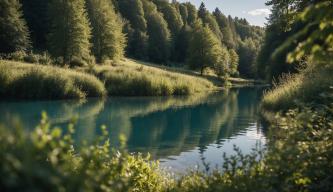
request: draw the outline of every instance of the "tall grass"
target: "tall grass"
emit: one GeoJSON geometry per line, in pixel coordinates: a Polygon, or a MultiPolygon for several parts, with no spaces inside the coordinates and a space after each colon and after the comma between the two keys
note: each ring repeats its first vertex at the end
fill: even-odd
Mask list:
{"type": "Polygon", "coordinates": [[[96,67],[93,72],[95,75],[105,82],[105,86],[109,95],[136,96],[158,96],[181,95],[188,95],[200,92],[208,91],[216,88],[211,82],[203,78],[164,70],[150,66],[142,65],[130,60],[127,60],[113,66],[104,66],[96,67]]]}
{"type": "Polygon", "coordinates": [[[332,89],[333,85],[333,68],[330,64],[326,65],[322,65],[312,64],[298,74],[292,75],[285,75],[281,77],[280,83],[274,85],[270,91],[266,92],[263,98],[262,103],[262,109],[269,111],[285,111],[292,108],[311,102],[322,103],[325,101],[325,95],[329,93],[332,89]]]}
{"type": "Polygon", "coordinates": [[[97,97],[105,95],[106,92],[103,83],[99,81],[96,77],[86,74],[67,69],[63,69],[55,67],[19,63],[8,61],[0,61],[0,97],[4,98],[33,99],[61,99],[74,98],[97,97]]]}

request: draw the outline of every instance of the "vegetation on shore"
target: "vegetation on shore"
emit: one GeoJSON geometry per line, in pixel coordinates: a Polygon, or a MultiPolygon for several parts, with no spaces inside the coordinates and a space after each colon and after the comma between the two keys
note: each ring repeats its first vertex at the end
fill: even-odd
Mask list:
{"type": "Polygon", "coordinates": [[[35,99],[63,99],[74,98],[101,97],[106,95],[113,96],[159,96],[182,95],[189,95],[201,92],[213,91],[218,88],[212,82],[202,77],[185,74],[181,74],[180,72],[170,71],[147,65],[143,63],[139,64],[138,61],[126,59],[118,62],[112,65],[105,65],[90,67],[84,67],[73,69],[65,69],[49,65],[31,64],[16,62],[5,60],[0,60],[0,82],[1,87],[0,94],[1,98],[35,99]]]}
{"type": "Polygon", "coordinates": [[[98,77],[104,82],[109,95],[134,96],[154,96],[185,95],[196,94],[194,93],[210,91],[218,88],[215,85],[206,79],[176,72],[172,72],[147,65],[144,63],[139,63],[133,60],[126,59],[118,62],[112,66],[99,66],[94,68],[91,72],[98,77]]]}
{"type": "Polygon", "coordinates": [[[224,164],[221,170],[215,170],[211,175],[196,171],[189,172],[177,178],[159,168],[158,162],[150,161],[149,157],[145,158],[139,155],[129,155],[122,146],[119,151],[110,149],[106,128],[102,128],[103,136],[90,146],[85,144],[75,148],[71,135],[74,131],[72,123],[64,133],[58,128],[51,128],[45,115],[40,124],[33,132],[27,133],[18,127],[11,129],[0,127],[0,140],[2,144],[0,148],[0,158],[1,162],[0,169],[1,177],[0,184],[3,190],[7,191],[20,190],[49,190],[53,191],[66,190],[75,191],[79,190],[90,191],[179,191],[183,192],[202,191],[291,191],[330,191],[332,187],[332,148],[333,130],[332,123],[333,117],[332,108],[322,108],[315,113],[310,109],[301,111],[291,111],[284,117],[277,118],[279,124],[271,128],[274,133],[269,140],[270,144],[265,153],[260,149],[254,150],[252,154],[244,155],[235,147],[236,156],[224,157],[224,164]]]}
{"type": "Polygon", "coordinates": [[[102,82],[92,75],[71,70],[48,66],[37,65],[0,60],[0,97],[10,99],[16,98],[21,99],[60,99],[77,98],[75,99],[90,97],[101,97],[107,94],[102,82]]]}

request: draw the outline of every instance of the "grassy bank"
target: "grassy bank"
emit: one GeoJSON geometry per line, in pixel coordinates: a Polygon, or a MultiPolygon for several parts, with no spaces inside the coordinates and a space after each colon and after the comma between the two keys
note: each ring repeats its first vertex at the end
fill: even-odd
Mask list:
{"type": "Polygon", "coordinates": [[[322,104],[326,104],[328,97],[332,92],[333,82],[333,71],[332,62],[324,65],[316,64],[312,64],[298,74],[292,75],[287,75],[283,76],[280,83],[274,85],[272,89],[265,94],[262,101],[262,109],[266,111],[271,111],[275,112],[280,111],[285,111],[294,108],[303,106],[305,104],[311,103],[322,104]]]}
{"type": "Polygon", "coordinates": [[[56,99],[75,98],[98,97],[108,94],[110,96],[160,96],[183,95],[189,95],[200,92],[205,92],[215,90],[219,88],[210,81],[202,77],[182,73],[170,70],[163,69],[152,64],[144,63],[127,59],[112,65],[96,65],[91,68],[86,67],[73,69],[62,68],[17,62],[4,60],[0,61],[0,97],[5,98],[28,99],[56,99]]]}
{"type": "Polygon", "coordinates": [[[152,64],[137,61],[128,59],[125,59],[112,65],[106,66],[96,66],[92,69],[82,69],[87,72],[91,72],[100,79],[105,82],[105,86],[109,95],[124,96],[158,96],[181,95],[188,95],[200,92],[204,92],[213,90],[218,88],[214,84],[205,78],[187,74],[185,73],[167,68],[158,67],[152,64]]]}
{"type": "Polygon", "coordinates": [[[0,97],[10,99],[16,98],[21,99],[61,99],[74,98],[97,97],[103,96],[106,92],[103,83],[94,76],[68,69],[62,69],[57,67],[37,65],[31,64],[8,61],[0,61],[0,97]]]}

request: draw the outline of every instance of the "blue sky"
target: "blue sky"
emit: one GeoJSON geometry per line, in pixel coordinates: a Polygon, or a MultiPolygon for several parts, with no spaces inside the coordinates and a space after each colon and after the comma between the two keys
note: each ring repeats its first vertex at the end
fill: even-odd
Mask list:
{"type": "Polygon", "coordinates": [[[208,9],[212,11],[217,7],[226,15],[231,15],[232,17],[236,17],[246,18],[251,24],[255,25],[264,26],[266,19],[270,13],[269,9],[270,8],[265,5],[266,0],[178,0],[180,2],[190,2],[198,7],[201,3],[203,1],[208,9]]]}

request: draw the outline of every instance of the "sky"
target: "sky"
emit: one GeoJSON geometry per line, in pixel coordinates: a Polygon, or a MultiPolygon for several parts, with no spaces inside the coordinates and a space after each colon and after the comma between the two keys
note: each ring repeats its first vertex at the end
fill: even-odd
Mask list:
{"type": "Polygon", "coordinates": [[[270,13],[270,9],[265,4],[266,0],[177,0],[180,2],[190,2],[198,7],[202,3],[200,2],[204,2],[206,6],[206,8],[212,11],[217,7],[226,15],[232,15],[230,16],[235,17],[246,18],[249,22],[249,23],[253,25],[264,26],[266,22],[266,19],[270,13]]]}

